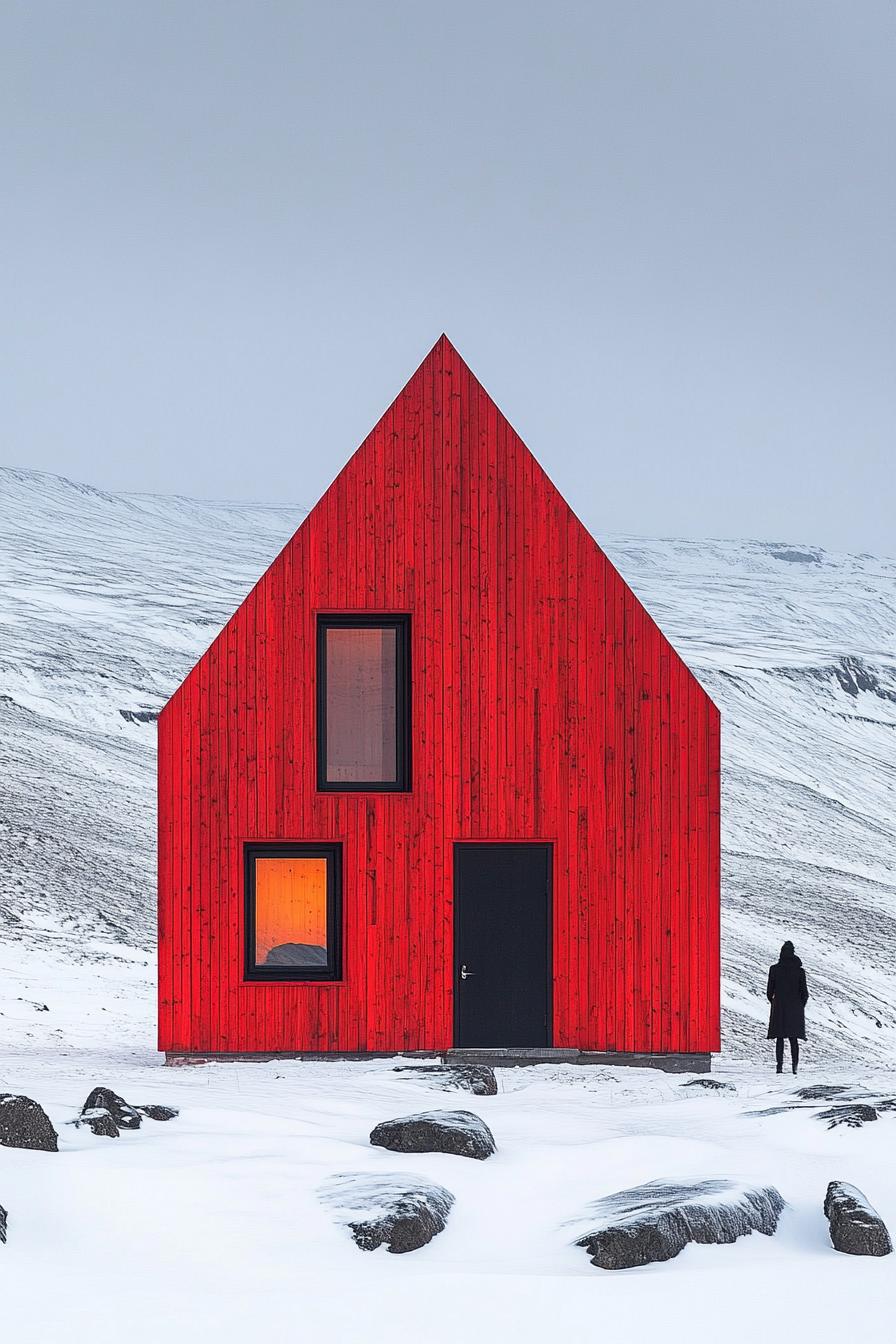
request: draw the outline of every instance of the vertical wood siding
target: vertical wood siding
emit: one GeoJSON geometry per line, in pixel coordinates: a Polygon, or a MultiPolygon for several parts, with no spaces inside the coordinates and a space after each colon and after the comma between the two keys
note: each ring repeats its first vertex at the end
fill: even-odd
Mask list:
{"type": "Polygon", "coordinates": [[[541,840],[553,843],[553,1044],[598,1050],[703,1051],[719,1049],[719,712],[444,336],[162,712],[159,723],[159,1048],[175,1051],[371,1051],[448,1048],[452,1043],[452,860],[455,841],[541,840]],[[411,613],[413,790],[407,794],[318,793],[315,770],[315,631],[318,612],[411,613]],[[344,979],[339,984],[243,981],[243,845],[268,840],[343,844],[344,979]]]}

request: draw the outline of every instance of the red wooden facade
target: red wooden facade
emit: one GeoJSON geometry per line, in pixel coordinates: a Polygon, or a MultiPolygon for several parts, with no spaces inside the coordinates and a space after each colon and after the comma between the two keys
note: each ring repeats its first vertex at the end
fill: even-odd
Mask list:
{"type": "Polygon", "coordinates": [[[540,840],[552,844],[552,1045],[619,1052],[705,1052],[719,1049],[719,719],[718,710],[444,336],[161,712],[159,723],[159,1048],[175,1053],[441,1050],[453,1046],[453,846],[460,841],[540,840]],[[412,788],[402,793],[320,792],[316,780],[315,633],[319,613],[409,613],[412,675],[412,788]],[[245,978],[244,848],[257,841],[335,843],[342,846],[342,972],[339,981],[258,983],[245,978]]]}

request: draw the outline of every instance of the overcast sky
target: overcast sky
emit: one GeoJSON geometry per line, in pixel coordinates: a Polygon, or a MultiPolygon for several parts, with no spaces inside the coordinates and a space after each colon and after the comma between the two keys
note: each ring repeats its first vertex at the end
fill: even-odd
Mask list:
{"type": "Polygon", "coordinates": [[[888,0],[590,0],[586,3],[274,0],[0,1],[0,269],[0,461],[64,474],[105,488],[313,503],[444,329],[593,532],[787,539],[843,549],[896,552],[896,7],[888,0]]]}

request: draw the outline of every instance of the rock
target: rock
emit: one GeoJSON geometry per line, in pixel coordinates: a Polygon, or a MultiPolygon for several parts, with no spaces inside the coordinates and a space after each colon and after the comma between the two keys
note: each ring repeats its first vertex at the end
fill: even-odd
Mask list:
{"type": "Polygon", "coordinates": [[[735,1092],[736,1088],[731,1083],[711,1078],[706,1078],[700,1077],[684,1082],[679,1086],[686,1087],[695,1087],[711,1091],[728,1091],[735,1092]]]}
{"type": "Polygon", "coordinates": [[[687,1183],[658,1180],[601,1198],[588,1207],[586,1217],[590,1229],[575,1242],[589,1252],[593,1264],[606,1269],[623,1269],[675,1258],[688,1243],[726,1244],[755,1230],[772,1236],[785,1203],[775,1187],[746,1185],[722,1177],[687,1183]]]}
{"type": "Polygon", "coordinates": [[[743,1113],[746,1117],[755,1118],[760,1118],[810,1109],[810,1108],[799,1103],[790,1103],[757,1110],[753,1110],[743,1113]]]}
{"type": "Polygon", "coordinates": [[[837,1251],[851,1255],[882,1256],[892,1253],[892,1242],[885,1224],[860,1190],[849,1184],[834,1180],[828,1185],[824,1205],[824,1211],[829,1223],[832,1244],[837,1251]]]}
{"type": "Polygon", "coordinates": [[[332,1209],[337,1220],[348,1226],[357,1245],[363,1250],[374,1250],[383,1244],[391,1253],[403,1253],[419,1249],[444,1230],[448,1215],[454,1203],[454,1197],[447,1189],[424,1178],[402,1173],[347,1173],[334,1176],[320,1188],[321,1200],[332,1209]]]}
{"type": "Polygon", "coordinates": [[[7,1211],[0,1205],[0,1243],[6,1243],[7,1237],[7,1211]]]}
{"type": "Polygon", "coordinates": [[[445,1090],[460,1089],[481,1096],[498,1094],[497,1084],[493,1068],[483,1065],[400,1065],[393,1068],[395,1072],[423,1076],[423,1080],[445,1090]]]}
{"type": "Polygon", "coordinates": [[[28,1097],[12,1094],[0,1094],[0,1145],[15,1148],[58,1152],[58,1136],[50,1120],[40,1105],[28,1097]]]}
{"type": "Polygon", "coordinates": [[[817,1119],[822,1120],[827,1120],[829,1129],[842,1125],[855,1128],[861,1127],[865,1123],[878,1120],[878,1114],[875,1108],[869,1105],[860,1103],[845,1103],[817,1113],[817,1119]]]}
{"type": "Polygon", "coordinates": [[[480,1160],[486,1159],[496,1151],[493,1135],[482,1119],[469,1111],[431,1111],[385,1121],[375,1127],[369,1136],[371,1144],[399,1152],[443,1152],[480,1160]]]}
{"type": "Polygon", "coordinates": [[[170,1121],[178,1116],[179,1109],[159,1104],[138,1105],[135,1109],[144,1116],[158,1122],[170,1121]]]}
{"type": "Polygon", "coordinates": [[[119,1137],[120,1133],[119,1129],[109,1110],[101,1106],[83,1110],[76,1124],[86,1124],[94,1135],[108,1137],[119,1137]]]}
{"type": "Polygon", "coordinates": [[[843,1085],[817,1084],[797,1089],[795,1095],[804,1100],[826,1100],[831,1101],[846,1092],[853,1092],[853,1088],[843,1085]]]}
{"type": "Polygon", "coordinates": [[[118,1127],[125,1129],[138,1129],[143,1121],[139,1112],[111,1089],[100,1087],[96,1087],[89,1095],[82,1109],[82,1118],[87,1111],[100,1110],[107,1110],[118,1127]]]}

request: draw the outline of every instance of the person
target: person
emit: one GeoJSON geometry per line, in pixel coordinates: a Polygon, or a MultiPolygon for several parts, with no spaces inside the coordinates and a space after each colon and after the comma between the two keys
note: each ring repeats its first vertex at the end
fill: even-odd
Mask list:
{"type": "Polygon", "coordinates": [[[770,967],[767,990],[767,997],[771,1005],[767,1038],[776,1040],[776,1073],[782,1074],[785,1038],[789,1040],[793,1074],[797,1075],[799,1059],[799,1040],[806,1040],[805,1021],[805,1005],[809,997],[806,976],[800,958],[796,956],[793,943],[788,940],[782,946],[778,962],[770,967]]]}

